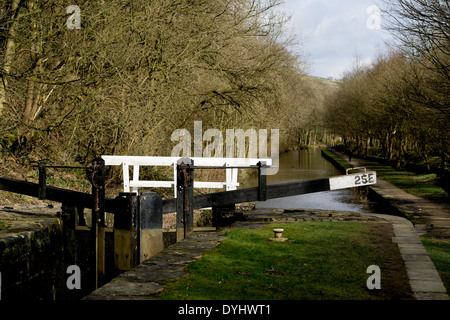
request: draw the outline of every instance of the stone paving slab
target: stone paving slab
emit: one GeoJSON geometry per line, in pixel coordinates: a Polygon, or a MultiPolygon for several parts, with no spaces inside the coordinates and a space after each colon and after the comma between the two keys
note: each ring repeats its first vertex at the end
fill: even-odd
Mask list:
{"type": "Polygon", "coordinates": [[[0,218],[5,226],[3,230],[0,230],[0,239],[4,239],[10,237],[16,237],[23,233],[45,228],[52,224],[57,223],[56,217],[61,208],[57,206],[41,204],[43,205],[16,205],[0,206],[0,218]]]}
{"type": "Polygon", "coordinates": [[[421,261],[432,262],[428,255],[426,254],[420,254],[415,253],[411,254],[403,254],[402,257],[405,262],[408,261],[421,261]]]}
{"type": "Polygon", "coordinates": [[[395,243],[404,243],[417,244],[421,244],[421,242],[419,238],[415,236],[395,236],[397,237],[392,237],[392,241],[395,243]]]}
{"type": "Polygon", "coordinates": [[[401,248],[399,249],[402,256],[406,256],[415,254],[417,255],[421,254],[423,255],[427,255],[427,252],[425,248],[423,247],[413,248],[415,247],[411,247],[409,248],[401,248]]]}
{"type": "MultiPolygon", "coordinates": [[[[150,299],[152,295],[162,291],[165,287],[155,282],[141,282],[125,281],[117,278],[117,280],[110,282],[107,288],[108,295],[106,300],[121,300],[130,299],[135,300],[141,298],[150,299]],[[123,294],[126,293],[126,295],[123,294]]],[[[98,291],[101,292],[106,290],[106,287],[105,289],[98,291]]]]}
{"type": "MultiPolygon", "coordinates": [[[[417,250],[422,248],[424,249],[423,245],[418,243],[397,243],[398,247],[401,249],[417,249],[417,250]]],[[[428,254],[425,250],[424,252],[427,254],[428,254]]]]}
{"type": "Polygon", "coordinates": [[[448,296],[447,293],[431,292],[416,292],[415,295],[417,300],[448,300],[448,296]]]}
{"type": "Polygon", "coordinates": [[[166,287],[158,282],[166,280],[174,280],[188,273],[183,270],[188,264],[200,258],[207,252],[216,246],[225,238],[222,232],[194,232],[191,236],[177,243],[172,245],[144,262],[135,268],[122,274],[84,298],[82,300],[150,300],[154,299],[154,295],[160,292],[166,287]]]}
{"type": "Polygon", "coordinates": [[[430,272],[434,272],[436,271],[435,267],[433,263],[429,261],[405,261],[405,267],[406,265],[407,269],[416,270],[429,270],[430,272]]]}
{"type": "Polygon", "coordinates": [[[436,280],[436,273],[431,269],[426,269],[410,268],[407,273],[410,280],[425,280],[429,281],[432,280],[436,280]]]}
{"type": "Polygon", "coordinates": [[[450,300],[445,288],[439,275],[425,248],[421,242],[419,237],[419,233],[416,232],[415,228],[411,228],[411,222],[405,219],[403,223],[397,219],[393,226],[395,236],[391,238],[393,242],[398,244],[399,250],[405,265],[411,288],[416,299],[421,300],[450,300]]]}
{"type": "MultiPolygon", "coordinates": [[[[441,281],[436,280],[420,279],[411,279],[410,282],[411,288],[414,294],[419,293],[438,293],[445,294],[446,290],[441,281]]],[[[448,300],[448,296],[447,299],[445,300],[448,300]]]]}

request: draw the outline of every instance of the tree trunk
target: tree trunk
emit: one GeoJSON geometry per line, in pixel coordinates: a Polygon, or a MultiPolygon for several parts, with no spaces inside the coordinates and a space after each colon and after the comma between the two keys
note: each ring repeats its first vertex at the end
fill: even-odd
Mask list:
{"type": "Polygon", "coordinates": [[[392,142],[393,144],[392,138],[390,134],[387,134],[386,137],[386,142],[387,152],[386,157],[389,162],[392,158],[392,142]]]}
{"type": "MultiPolygon", "coordinates": [[[[30,123],[37,117],[39,108],[39,103],[42,86],[42,83],[37,83],[32,80],[28,80],[28,86],[27,97],[25,103],[24,109],[23,118],[24,123],[30,123]]],[[[35,61],[35,65],[33,69],[33,76],[37,77],[38,73],[42,71],[41,68],[41,46],[39,43],[37,35],[38,29],[36,19],[33,18],[31,22],[31,32],[30,34],[32,43],[30,53],[32,61],[35,61]]],[[[28,9],[30,12],[34,10],[35,6],[34,2],[30,1],[28,3],[28,9]]]]}
{"type": "MultiPolygon", "coordinates": [[[[21,0],[11,0],[11,6],[9,14],[6,12],[7,20],[6,25],[9,25],[9,29],[6,33],[6,44],[5,49],[3,53],[3,69],[0,73],[0,116],[2,113],[4,108],[7,101],[8,76],[11,70],[11,65],[14,58],[15,50],[15,40],[17,24],[17,17],[21,0]]],[[[9,6],[5,5],[5,9],[9,6]]]]}
{"type": "Polygon", "coordinates": [[[367,137],[366,141],[365,156],[367,157],[369,155],[370,141],[370,137],[367,137]]]}

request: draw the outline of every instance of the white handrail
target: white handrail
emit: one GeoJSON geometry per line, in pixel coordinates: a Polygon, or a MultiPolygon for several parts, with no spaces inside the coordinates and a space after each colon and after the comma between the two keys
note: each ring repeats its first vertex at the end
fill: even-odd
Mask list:
{"type": "MultiPolygon", "coordinates": [[[[103,155],[102,158],[105,162],[105,165],[114,166],[122,166],[123,174],[123,187],[124,192],[137,192],[139,187],[173,187],[176,198],[176,176],[177,174],[176,169],[177,161],[183,157],[162,157],[140,156],[117,156],[103,155]],[[139,172],[140,166],[173,166],[174,170],[174,181],[161,181],[139,180],[139,172]],[[131,181],[129,175],[129,167],[133,166],[133,177],[131,181]]],[[[264,159],[250,158],[226,158],[204,157],[192,157],[195,166],[210,167],[248,167],[255,166],[260,162],[264,162],[268,168],[272,165],[272,159],[268,158],[264,159]]],[[[239,185],[237,181],[238,175],[238,168],[229,168],[226,172],[226,182],[206,182],[194,181],[194,188],[226,188],[227,191],[232,190],[236,190],[239,185]]]]}

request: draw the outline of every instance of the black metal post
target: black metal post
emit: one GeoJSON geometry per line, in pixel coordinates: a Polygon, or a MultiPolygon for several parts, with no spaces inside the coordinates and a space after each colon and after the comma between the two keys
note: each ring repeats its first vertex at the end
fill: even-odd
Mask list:
{"type": "Polygon", "coordinates": [[[89,177],[92,184],[92,191],[93,203],[91,221],[91,239],[92,243],[91,248],[91,253],[93,270],[95,274],[95,290],[98,286],[98,277],[99,271],[103,274],[105,269],[104,256],[104,240],[105,214],[104,210],[105,206],[105,163],[103,159],[98,157],[92,161],[89,173],[90,177],[89,177]]]}
{"type": "Polygon", "coordinates": [[[45,200],[46,198],[46,164],[47,164],[45,160],[41,160],[38,162],[39,180],[39,187],[38,198],[41,200],[45,200]]]}
{"type": "Polygon", "coordinates": [[[176,201],[177,215],[177,242],[188,236],[193,230],[193,189],[194,182],[193,169],[194,163],[192,159],[188,158],[183,158],[178,160],[177,167],[177,197],[176,201]]]}
{"type": "Polygon", "coordinates": [[[267,163],[259,161],[257,165],[258,165],[258,201],[266,201],[267,199],[267,187],[266,164],[267,163]]]}
{"type": "Polygon", "coordinates": [[[105,209],[105,161],[100,157],[96,157],[92,162],[91,171],[91,175],[90,179],[92,184],[93,206],[92,215],[93,221],[95,220],[100,226],[105,227],[105,215],[104,217],[105,209]]]}

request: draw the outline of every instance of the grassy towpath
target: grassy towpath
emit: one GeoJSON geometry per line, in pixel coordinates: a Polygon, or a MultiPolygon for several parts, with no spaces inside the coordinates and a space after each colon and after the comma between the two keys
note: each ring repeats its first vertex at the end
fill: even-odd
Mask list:
{"type": "Polygon", "coordinates": [[[369,169],[377,172],[377,184],[371,187],[376,192],[384,198],[406,216],[415,226],[421,237],[422,242],[435,266],[439,273],[448,293],[450,293],[450,205],[447,191],[434,183],[435,176],[428,174],[415,174],[410,172],[397,170],[389,166],[355,157],[349,163],[347,154],[329,149],[326,152],[335,156],[335,160],[339,162],[339,165],[345,168],[363,166],[369,169]]]}
{"type": "Polygon", "coordinates": [[[363,166],[369,169],[377,172],[377,184],[372,188],[390,202],[405,215],[408,219],[417,224],[425,224],[427,228],[427,235],[434,237],[445,238],[450,239],[450,203],[441,200],[448,198],[448,194],[444,189],[433,183],[433,176],[429,174],[416,174],[409,172],[396,170],[389,166],[380,163],[352,157],[352,161],[349,164],[347,155],[333,150],[327,150],[338,157],[341,165],[348,167],[358,167],[363,166]]]}

